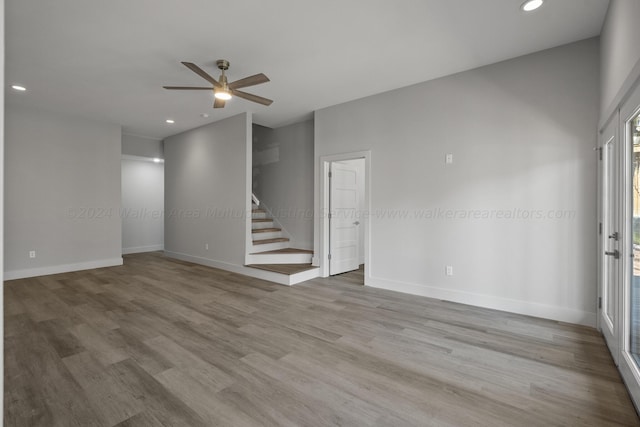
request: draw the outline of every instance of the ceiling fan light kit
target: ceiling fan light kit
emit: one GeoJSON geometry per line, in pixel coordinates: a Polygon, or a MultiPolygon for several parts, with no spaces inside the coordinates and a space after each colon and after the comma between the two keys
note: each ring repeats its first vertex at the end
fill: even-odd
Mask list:
{"type": "Polygon", "coordinates": [[[218,99],[226,101],[232,98],[231,94],[229,90],[227,78],[225,72],[229,67],[230,63],[226,60],[217,60],[216,65],[221,70],[221,74],[218,81],[221,87],[214,90],[214,96],[218,99]]]}
{"type": "Polygon", "coordinates": [[[229,61],[222,59],[216,61],[217,67],[221,70],[221,74],[218,80],[215,79],[195,64],[188,62],[181,63],[206,80],[214,86],[210,87],[195,87],[173,86],[162,86],[166,89],[173,90],[212,90],[214,93],[214,108],[223,108],[227,100],[230,100],[234,95],[241,98],[267,106],[273,102],[272,100],[237,90],[240,88],[261,84],[270,81],[267,76],[261,73],[251,76],[229,83],[225,74],[230,65],[229,61]]]}
{"type": "Polygon", "coordinates": [[[230,93],[226,90],[216,90],[214,94],[214,96],[218,99],[225,100],[230,100],[232,97],[230,93]]]}
{"type": "Polygon", "coordinates": [[[525,12],[531,12],[539,8],[543,5],[544,1],[545,0],[527,0],[521,5],[521,9],[525,12]]]}

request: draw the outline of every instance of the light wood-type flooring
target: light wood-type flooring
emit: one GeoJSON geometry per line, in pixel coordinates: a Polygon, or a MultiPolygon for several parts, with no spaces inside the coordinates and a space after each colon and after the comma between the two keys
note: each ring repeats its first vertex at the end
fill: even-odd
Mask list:
{"type": "Polygon", "coordinates": [[[5,282],[5,320],[4,425],[8,427],[175,426],[615,426],[640,425],[629,398],[600,335],[594,329],[363,287],[361,271],[289,287],[166,258],[158,253],[125,256],[125,266],[5,282]]]}

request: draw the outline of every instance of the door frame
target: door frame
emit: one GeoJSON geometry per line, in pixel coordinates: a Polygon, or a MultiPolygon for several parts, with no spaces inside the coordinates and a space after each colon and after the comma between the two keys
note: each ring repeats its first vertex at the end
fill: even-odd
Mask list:
{"type": "Polygon", "coordinates": [[[603,336],[616,365],[618,366],[621,348],[620,337],[622,323],[622,316],[620,311],[624,276],[624,260],[623,253],[625,236],[623,222],[624,185],[623,180],[624,168],[623,153],[625,148],[624,141],[620,138],[618,117],[616,114],[603,128],[599,133],[598,149],[599,153],[598,172],[598,217],[599,229],[597,242],[598,252],[597,274],[598,280],[597,327],[603,336]],[[605,253],[609,248],[609,234],[613,231],[617,231],[621,237],[616,247],[621,253],[619,261],[614,263],[616,271],[616,279],[614,283],[609,283],[609,272],[606,267],[610,259],[605,253]],[[614,316],[612,328],[608,328],[603,317],[608,305],[608,300],[605,288],[605,283],[614,287],[613,311],[614,316]],[[609,158],[605,152],[607,144],[613,139],[616,150],[612,153],[615,166],[613,171],[609,171],[606,166],[609,158]],[[613,197],[616,208],[613,214],[605,212],[611,197],[613,197]],[[617,230],[609,230],[607,220],[609,215],[613,215],[617,230]],[[607,193],[607,185],[612,179],[617,181],[612,194],[607,193]],[[607,133],[610,128],[613,132],[607,133]],[[609,196],[606,200],[605,195],[609,196]]]}
{"type": "Polygon", "coordinates": [[[623,241],[621,249],[622,270],[623,274],[619,315],[621,316],[620,341],[619,369],[636,408],[640,408],[640,368],[630,353],[631,297],[631,292],[633,269],[633,237],[629,238],[633,232],[633,206],[632,189],[633,169],[632,165],[633,145],[631,129],[627,126],[627,122],[631,120],[640,113],[640,85],[635,85],[617,113],[618,121],[618,136],[621,144],[623,165],[621,169],[623,179],[622,186],[623,196],[621,206],[623,210],[621,229],[622,236],[630,241],[623,241]]]}
{"type": "Polygon", "coordinates": [[[329,277],[329,262],[328,258],[329,252],[329,192],[330,188],[329,181],[329,169],[332,162],[361,159],[365,159],[365,202],[366,212],[363,213],[362,224],[362,230],[364,233],[364,252],[365,272],[364,276],[366,285],[367,277],[371,271],[370,258],[370,229],[371,223],[370,219],[371,207],[371,151],[360,151],[356,152],[321,156],[319,160],[319,168],[321,176],[319,182],[320,187],[319,192],[320,196],[318,217],[319,225],[319,244],[318,265],[320,268],[320,277],[329,277]]]}

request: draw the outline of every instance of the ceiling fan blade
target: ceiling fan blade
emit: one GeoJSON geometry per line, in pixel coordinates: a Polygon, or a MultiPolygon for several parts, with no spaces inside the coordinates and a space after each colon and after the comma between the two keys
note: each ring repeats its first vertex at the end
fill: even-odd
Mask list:
{"type": "Polygon", "coordinates": [[[202,77],[206,80],[213,84],[214,87],[221,87],[220,83],[214,78],[207,73],[195,64],[188,62],[182,62],[183,66],[184,65],[194,72],[202,77]]]}
{"type": "Polygon", "coordinates": [[[225,104],[226,101],[218,98],[215,98],[214,101],[213,108],[224,108],[225,104]]]}
{"type": "Polygon", "coordinates": [[[272,104],[273,102],[272,100],[262,97],[248,93],[237,90],[231,90],[232,94],[244,99],[264,105],[268,106],[272,104]]]}
{"type": "Polygon", "coordinates": [[[163,86],[164,89],[175,90],[212,90],[212,88],[210,87],[194,87],[174,86],[163,86]]]}
{"type": "Polygon", "coordinates": [[[255,75],[244,78],[233,82],[228,85],[229,89],[236,89],[256,85],[268,82],[271,80],[265,75],[261,73],[255,75]]]}

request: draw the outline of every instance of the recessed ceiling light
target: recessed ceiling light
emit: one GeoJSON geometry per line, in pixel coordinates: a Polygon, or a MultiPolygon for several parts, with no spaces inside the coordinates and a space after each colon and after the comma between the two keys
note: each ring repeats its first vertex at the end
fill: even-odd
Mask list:
{"type": "Polygon", "coordinates": [[[172,119],[166,119],[166,123],[170,124],[174,124],[176,122],[172,119]]]}
{"type": "Polygon", "coordinates": [[[209,116],[210,115],[206,113],[202,113],[199,115],[203,118],[208,118],[209,116]]]}
{"type": "Polygon", "coordinates": [[[12,85],[11,88],[17,91],[26,91],[26,88],[22,86],[18,85],[12,85]]]}
{"type": "Polygon", "coordinates": [[[522,4],[521,9],[526,12],[534,11],[535,10],[542,6],[544,2],[544,0],[527,0],[522,4]]]}
{"type": "Polygon", "coordinates": [[[161,159],[157,158],[153,158],[153,162],[156,163],[160,163],[161,159]]]}

